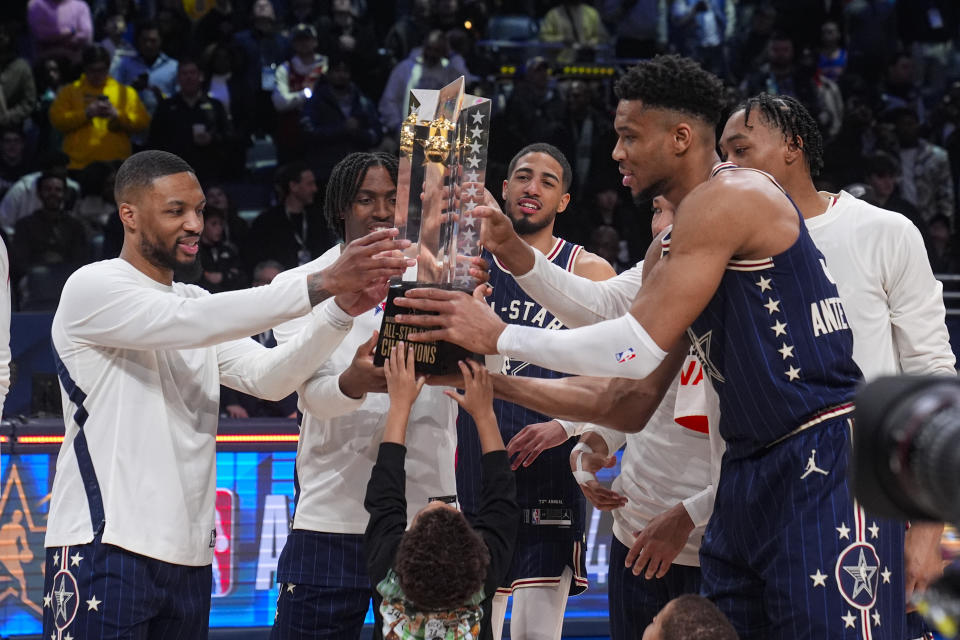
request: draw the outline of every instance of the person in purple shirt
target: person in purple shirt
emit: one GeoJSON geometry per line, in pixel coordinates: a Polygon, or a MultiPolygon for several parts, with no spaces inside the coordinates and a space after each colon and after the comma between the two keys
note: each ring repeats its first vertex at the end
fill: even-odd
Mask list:
{"type": "Polygon", "coordinates": [[[83,48],[92,43],[93,32],[90,8],[83,0],[30,0],[28,6],[28,23],[33,45],[35,59],[46,57],[65,57],[73,64],[79,64],[83,48]]]}

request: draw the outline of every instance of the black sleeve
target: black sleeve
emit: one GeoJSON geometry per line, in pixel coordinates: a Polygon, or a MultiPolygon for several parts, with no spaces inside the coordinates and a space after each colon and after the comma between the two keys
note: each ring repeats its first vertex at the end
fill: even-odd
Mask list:
{"type": "Polygon", "coordinates": [[[367,562],[367,569],[371,584],[375,588],[392,566],[397,548],[406,528],[407,520],[407,508],[405,494],[405,472],[404,468],[406,447],[395,443],[384,442],[380,445],[377,461],[372,471],[365,498],[364,505],[370,516],[364,536],[364,546],[367,562]]]}
{"type": "Polygon", "coordinates": [[[481,501],[479,511],[473,523],[474,529],[481,534],[488,548],[491,559],[484,588],[486,594],[493,594],[502,583],[510,566],[520,522],[520,510],[517,502],[515,474],[510,468],[506,450],[499,450],[485,454],[481,460],[482,478],[481,501]]]}

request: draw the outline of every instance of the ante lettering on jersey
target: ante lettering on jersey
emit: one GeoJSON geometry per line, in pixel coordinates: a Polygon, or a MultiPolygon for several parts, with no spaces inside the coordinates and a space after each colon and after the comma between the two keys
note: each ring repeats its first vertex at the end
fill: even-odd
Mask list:
{"type": "Polygon", "coordinates": [[[832,333],[839,330],[848,330],[849,326],[846,319],[841,299],[837,297],[823,299],[818,302],[811,303],[811,320],[815,337],[832,333]]]}

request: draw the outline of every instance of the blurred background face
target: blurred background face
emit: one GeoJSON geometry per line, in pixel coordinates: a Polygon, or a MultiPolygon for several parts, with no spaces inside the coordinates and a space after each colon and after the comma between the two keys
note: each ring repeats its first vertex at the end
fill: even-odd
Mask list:
{"type": "Polygon", "coordinates": [[[884,202],[891,196],[896,186],[897,182],[896,176],[892,174],[872,174],[867,177],[867,182],[873,190],[877,198],[884,202]]]}
{"type": "Polygon", "coordinates": [[[123,15],[114,15],[108,19],[105,25],[105,30],[108,36],[115,38],[122,36],[126,29],[126,22],[123,15]]]}
{"type": "Polygon", "coordinates": [[[208,187],[205,191],[207,198],[207,202],[209,206],[219,209],[223,211],[227,211],[229,207],[229,200],[225,191],[219,186],[208,187]]]}
{"type": "Polygon", "coordinates": [[[292,47],[295,54],[301,57],[308,58],[316,52],[317,42],[313,37],[306,35],[301,35],[293,39],[292,43],[292,47]]]}
{"type": "Polygon", "coordinates": [[[618,193],[612,189],[606,189],[596,194],[594,200],[596,208],[602,211],[611,212],[616,208],[618,200],[618,193]]]}
{"type": "Polygon", "coordinates": [[[221,242],[224,236],[224,220],[221,215],[205,216],[203,231],[201,235],[201,240],[208,245],[215,245],[221,242]]]}
{"type": "Polygon", "coordinates": [[[255,272],[252,284],[253,287],[269,285],[273,280],[281,271],[275,267],[267,266],[255,272]]]}
{"type": "Polygon", "coordinates": [[[912,85],[915,80],[915,67],[913,59],[907,56],[901,56],[888,68],[887,77],[889,84],[896,86],[912,85]]]}
{"type": "Polygon", "coordinates": [[[447,45],[445,37],[441,34],[431,34],[423,46],[423,54],[424,63],[428,66],[434,66],[440,63],[441,59],[445,57],[447,52],[447,45]]]}
{"type": "Polygon", "coordinates": [[[63,205],[65,192],[65,184],[63,180],[59,178],[48,178],[37,184],[38,196],[45,210],[52,211],[57,211],[61,210],[63,205]]]}
{"type": "Polygon", "coordinates": [[[769,42],[767,51],[768,59],[771,65],[775,67],[786,67],[791,65],[794,60],[794,49],[793,44],[790,40],[778,39],[774,39],[769,42]]]}
{"type": "Polygon", "coordinates": [[[275,12],[272,3],[268,0],[257,0],[253,6],[253,24],[255,28],[261,31],[266,31],[272,29],[276,20],[275,12]]]}
{"type": "Polygon", "coordinates": [[[334,21],[336,25],[344,29],[349,28],[353,23],[353,10],[351,0],[334,0],[331,7],[332,15],[334,21]]]}
{"type": "Polygon", "coordinates": [[[840,43],[840,34],[838,26],[833,22],[825,22],[821,28],[821,44],[828,49],[836,46],[840,43]]]}
{"type": "Polygon", "coordinates": [[[146,29],[139,34],[137,41],[137,47],[139,52],[146,60],[150,61],[155,59],[159,55],[161,47],[161,39],[159,29],[146,29]]]}
{"type": "Polygon", "coordinates": [[[305,205],[311,204],[317,191],[317,186],[313,172],[308,170],[303,172],[298,181],[289,183],[290,195],[294,196],[305,205]]]}
{"type": "Polygon", "coordinates": [[[11,131],[3,134],[2,140],[0,140],[0,151],[4,158],[17,163],[22,157],[24,146],[24,141],[23,136],[11,131]]]}
{"type": "Polygon", "coordinates": [[[48,87],[55,87],[59,86],[61,77],[59,63],[54,59],[48,59],[43,64],[42,70],[48,87]]]}
{"type": "Polygon", "coordinates": [[[179,65],[178,69],[177,80],[182,93],[189,96],[195,95],[202,89],[203,76],[198,66],[195,63],[190,62],[179,65]]]}
{"type": "Polygon", "coordinates": [[[917,117],[912,114],[903,114],[896,118],[895,125],[895,130],[898,141],[902,147],[911,147],[916,145],[919,137],[919,125],[917,117]]]}
{"type": "Polygon", "coordinates": [[[95,62],[84,67],[84,71],[88,83],[93,87],[102,87],[106,84],[109,69],[107,63],[103,62],[95,62]]]}
{"type": "Polygon", "coordinates": [[[937,246],[942,247],[946,246],[950,240],[950,232],[947,224],[940,220],[934,220],[929,224],[928,231],[931,243],[937,246]]]}
{"type": "Polygon", "coordinates": [[[343,89],[349,86],[352,78],[350,69],[346,61],[340,61],[331,66],[327,74],[327,79],[331,86],[336,89],[343,89]]]}
{"type": "Polygon", "coordinates": [[[618,232],[612,226],[601,226],[594,229],[590,238],[590,251],[598,255],[612,265],[616,264],[620,248],[620,240],[618,232]]]}

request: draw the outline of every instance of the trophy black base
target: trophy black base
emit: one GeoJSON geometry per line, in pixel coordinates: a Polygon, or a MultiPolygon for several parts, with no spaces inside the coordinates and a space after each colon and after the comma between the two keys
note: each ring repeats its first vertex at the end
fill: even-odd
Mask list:
{"type": "MultiPolygon", "coordinates": [[[[406,342],[407,334],[424,329],[395,322],[396,313],[412,315],[435,315],[431,312],[416,311],[412,309],[397,307],[393,301],[398,297],[402,297],[406,291],[415,288],[432,287],[461,290],[457,287],[413,282],[401,282],[390,286],[384,309],[384,315],[380,330],[374,358],[374,366],[382,366],[392,347],[402,340],[406,342]]],[[[441,375],[459,372],[458,361],[468,358],[483,362],[482,356],[473,353],[458,345],[444,341],[408,343],[414,348],[415,367],[418,374],[441,375]]],[[[471,292],[463,289],[466,294],[471,292]]]]}

